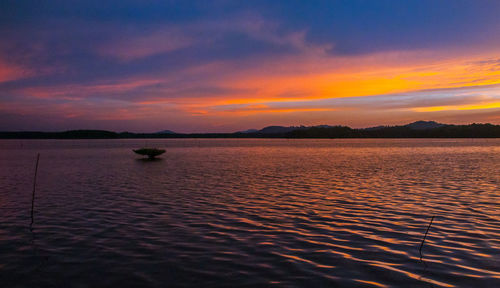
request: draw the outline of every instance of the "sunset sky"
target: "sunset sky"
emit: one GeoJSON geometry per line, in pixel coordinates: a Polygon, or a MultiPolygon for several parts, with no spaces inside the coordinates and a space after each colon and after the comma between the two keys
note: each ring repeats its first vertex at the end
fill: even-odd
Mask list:
{"type": "Polygon", "coordinates": [[[75,129],[101,129],[117,131],[150,132],[168,129],[180,132],[231,132],[274,125],[347,125],[351,127],[404,124],[418,120],[434,120],[445,123],[466,124],[475,122],[500,124],[500,1],[418,0],[394,1],[256,1],[91,1],[22,1],[6,0],[0,2],[0,131],[25,130],[57,131],[75,129]]]}

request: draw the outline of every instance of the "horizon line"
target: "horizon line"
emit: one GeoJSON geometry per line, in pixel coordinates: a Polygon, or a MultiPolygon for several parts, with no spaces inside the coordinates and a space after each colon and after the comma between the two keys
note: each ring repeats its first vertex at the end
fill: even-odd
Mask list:
{"type": "Polygon", "coordinates": [[[304,127],[309,128],[325,126],[332,127],[347,127],[351,129],[367,129],[381,127],[391,127],[406,126],[411,124],[420,122],[431,123],[448,126],[464,126],[477,124],[480,125],[490,125],[499,126],[500,124],[496,124],[485,122],[486,123],[478,122],[474,122],[466,124],[456,124],[442,123],[432,120],[418,120],[406,124],[384,125],[375,125],[371,126],[354,128],[350,126],[337,124],[335,125],[328,124],[308,125],[291,125],[287,126],[281,125],[268,125],[259,129],[253,128],[246,129],[230,132],[179,132],[167,129],[151,132],[134,132],[125,130],[123,131],[119,131],[103,129],[81,128],[62,130],[45,131],[41,130],[0,130],[0,133],[61,133],[75,131],[95,131],[110,132],[118,134],[124,133],[139,134],[181,134],[185,135],[194,134],[226,134],[243,133],[247,131],[254,130],[256,131],[246,133],[253,133],[258,132],[266,128],[270,127],[299,128],[304,127]]]}

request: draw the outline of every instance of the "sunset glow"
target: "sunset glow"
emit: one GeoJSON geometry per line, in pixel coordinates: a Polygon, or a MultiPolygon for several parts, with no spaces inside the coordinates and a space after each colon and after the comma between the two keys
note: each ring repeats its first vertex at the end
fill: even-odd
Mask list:
{"type": "Polygon", "coordinates": [[[500,123],[500,41],[496,36],[500,30],[496,12],[500,7],[496,2],[467,4],[426,1],[359,3],[332,2],[328,4],[311,6],[304,3],[254,3],[255,7],[232,5],[230,9],[217,1],[210,9],[201,3],[153,4],[149,6],[133,2],[119,3],[120,7],[102,7],[90,0],[69,8],[61,2],[52,9],[44,6],[13,4],[2,10],[0,57],[0,130],[43,130],[90,129],[153,131],[168,129],[180,132],[229,132],[273,125],[298,125],[339,124],[357,127],[398,124],[425,119],[461,124],[476,122],[500,123]],[[129,8],[138,12],[135,16],[125,13],[129,8]],[[303,15],[296,15],[296,11],[304,11],[303,15]],[[446,12],[453,8],[453,16],[446,12]]]}

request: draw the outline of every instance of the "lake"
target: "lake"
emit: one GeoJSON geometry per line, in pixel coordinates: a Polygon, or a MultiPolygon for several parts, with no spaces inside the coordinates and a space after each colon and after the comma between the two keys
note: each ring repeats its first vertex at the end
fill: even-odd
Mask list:
{"type": "Polygon", "coordinates": [[[138,140],[0,140],[0,284],[4,287],[354,287],[500,287],[500,139],[342,139],[320,140],[254,139],[142,139],[138,140]],[[130,150],[143,146],[163,147],[168,151],[155,161],[144,160],[130,150]],[[37,152],[40,156],[37,179],[33,231],[29,230],[33,181],[37,152]],[[423,246],[421,261],[419,248],[432,216],[435,216],[423,246]]]}

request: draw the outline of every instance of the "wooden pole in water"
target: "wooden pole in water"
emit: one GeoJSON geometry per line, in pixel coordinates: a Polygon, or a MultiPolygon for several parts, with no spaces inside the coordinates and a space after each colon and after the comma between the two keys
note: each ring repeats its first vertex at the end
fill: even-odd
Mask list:
{"type": "Polygon", "coordinates": [[[422,262],[422,250],[424,243],[426,239],[426,237],[430,228],[435,217],[436,216],[432,216],[431,220],[428,226],[422,241],[419,249],[420,255],[420,259],[422,262]]]}
{"type": "Polygon", "coordinates": [[[34,207],[35,197],[36,183],[38,166],[40,154],[39,152],[37,155],[37,157],[35,169],[34,179],[33,183],[32,200],[31,213],[31,217],[30,230],[32,230],[32,226],[34,221],[34,207]]]}

